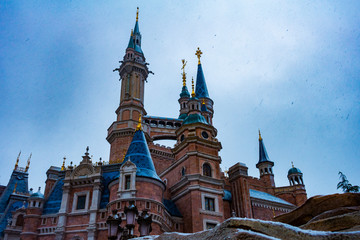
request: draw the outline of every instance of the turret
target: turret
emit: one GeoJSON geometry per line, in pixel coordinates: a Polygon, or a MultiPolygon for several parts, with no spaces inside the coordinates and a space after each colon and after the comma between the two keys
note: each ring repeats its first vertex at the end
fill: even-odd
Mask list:
{"type": "Polygon", "coordinates": [[[275,187],[274,176],[272,168],[274,166],[274,162],[270,161],[264,144],[263,140],[261,136],[260,129],[259,131],[259,160],[256,166],[259,170],[260,175],[260,179],[263,179],[269,187],[275,187]]]}
{"type": "Polygon", "coordinates": [[[121,83],[120,100],[119,106],[116,110],[117,118],[116,122],[113,123],[108,130],[107,140],[111,144],[110,157],[110,163],[119,163],[123,158],[124,152],[128,147],[131,141],[131,138],[135,131],[138,119],[140,115],[146,115],[146,112],[144,108],[144,95],[145,83],[150,72],[147,66],[146,60],[141,47],[141,35],[139,29],[139,9],[137,9],[135,26],[133,30],[131,30],[130,39],[120,66],[114,70],[119,72],[120,79],[121,83]]]}
{"type": "Polygon", "coordinates": [[[28,199],[28,206],[26,209],[26,216],[24,219],[24,226],[23,231],[21,234],[21,239],[27,239],[31,240],[33,239],[37,239],[37,230],[40,223],[41,218],[39,217],[41,216],[44,203],[44,195],[40,192],[40,188],[39,186],[38,192],[32,193],[28,199]]]}
{"type": "Polygon", "coordinates": [[[213,102],[209,96],[209,95],[204,75],[201,62],[200,59],[202,54],[203,54],[199,47],[198,48],[195,54],[198,58],[198,64],[196,82],[196,87],[195,94],[198,99],[203,99],[203,101],[206,105],[208,118],[207,120],[212,126],[212,120],[214,112],[213,107],[213,102]]]}
{"type": "Polygon", "coordinates": [[[292,163],[292,167],[293,168],[289,169],[287,177],[288,177],[290,186],[299,185],[304,185],[303,179],[303,175],[299,168],[295,168],[293,162],[292,163]]]}

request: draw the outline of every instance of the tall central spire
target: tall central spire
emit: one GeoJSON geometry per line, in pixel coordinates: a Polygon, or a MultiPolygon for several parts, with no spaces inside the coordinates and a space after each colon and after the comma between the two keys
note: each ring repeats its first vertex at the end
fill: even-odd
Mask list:
{"type": "Polygon", "coordinates": [[[198,66],[196,82],[196,88],[195,93],[197,98],[209,98],[209,96],[206,84],[205,78],[203,72],[201,63],[200,59],[202,54],[202,52],[199,47],[198,48],[195,54],[198,58],[198,66]]]}

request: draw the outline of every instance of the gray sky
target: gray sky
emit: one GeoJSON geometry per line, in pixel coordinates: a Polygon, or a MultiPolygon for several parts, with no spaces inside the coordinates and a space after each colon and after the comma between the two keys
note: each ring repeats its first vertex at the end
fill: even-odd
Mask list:
{"type": "Polygon", "coordinates": [[[189,79],[196,76],[197,62],[195,51],[198,46],[203,51],[202,64],[210,96],[214,102],[215,113],[214,124],[223,147],[221,153],[223,171],[239,161],[246,163],[250,175],[258,177],[258,170],[254,167],[258,160],[258,132],[260,128],[270,159],[275,162],[274,172],[277,187],[288,185],[287,173],[292,161],[304,174],[304,180],[309,196],[337,192],[338,171],[344,172],[352,184],[360,184],[359,166],[360,91],[360,1],[130,1],[15,1],[1,1],[0,7],[0,159],[3,169],[0,175],[0,184],[6,184],[13,169],[18,152],[22,151],[20,166],[25,166],[27,158],[33,152],[30,170],[30,187],[44,186],[46,171],[51,165],[61,166],[63,156],[78,165],[87,145],[95,160],[101,158],[108,160],[110,147],[106,140],[107,129],[116,118],[115,111],[119,103],[120,87],[118,74],[112,71],[123,57],[135,20],[136,6],[140,7],[139,23],[142,36],[142,48],[150,68],[155,74],[149,76],[145,91],[145,107],[149,115],[172,117],[178,117],[178,100],[181,89],[181,59],[185,58],[188,62],[186,70],[189,79]]]}

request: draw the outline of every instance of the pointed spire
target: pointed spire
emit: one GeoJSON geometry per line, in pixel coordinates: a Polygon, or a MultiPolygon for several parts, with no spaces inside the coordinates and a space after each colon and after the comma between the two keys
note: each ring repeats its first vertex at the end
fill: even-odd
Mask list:
{"type": "Polygon", "coordinates": [[[196,95],[194,89],[194,81],[192,76],[192,92],[191,95],[193,99],[196,95]]]}
{"type": "Polygon", "coordinates": [[[259,141],[262,140],[260,129],[259,131],[258,129],[259,133],[259,141]]]}
{"type": "Polygon", "coordinates": [[[201,64],[200,59],[202,53],[200,49],[198,48],[195,55],[197,55],[198,59],[198,66],[196,82],[196,90],[195,92],[197,97],[200,98],[209,98],[209,96],[208,92],[204,75],[201,64]]]}
{"type": "Polygon", "coordinates": [[[261,134],[259,130],[259,163],[262,162],[270,161],[264,144],[261,135],[261,134]]]}
{"type": "Polygon", "coordinates": [[[63,161],[62,168],[61,166],[61,171],[64,171],[65,169],[65,164],[66,158],[64,155],[63,161]]]}
{"type": "Polygon", "coordinates": [[[293,160],[292,162],[291,160],[292,168],[294,168],[293,160]]]}
{"type": "Polygon", "coordinates": [[[138,19],[139,11],[139,7],[137,7],[136,19],[136,23],[134,29],[134,34],[139,34],[140,32],[139,33],[138,19]]]}
{"type": "Polygon", "coordinates": [[[32,158],[32,153],[31,153],[27,161],[27,165],[25,169],[25,172],[27,172],[29,168],[30,162],[31,156],[32,158]]]}
{"type": "Polygon", "coordinates": [[[128,48],[134,48],[134,44],[133,33],[133,29],[131,29],[131,34],[128,45],[128,48]]]}
{"type": "Polygon", "coordinates": [[[142,124],[141,123],[142,119],[142,115],[140,114],[137,127],[136,126],[136,131],[141,130],[142,130],[142,124]]]}
{"type": "Polygon", "coordinates": [[[14,169],[15,170],[17,170],[20,156],[21,154],[21,149],[18,155],[14,169]]]}

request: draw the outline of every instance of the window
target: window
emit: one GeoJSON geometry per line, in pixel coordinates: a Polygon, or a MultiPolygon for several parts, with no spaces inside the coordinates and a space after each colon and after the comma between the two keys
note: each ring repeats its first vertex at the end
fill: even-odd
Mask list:
{"type": "Polygon", "coordinates": [[[183,142],[185,138],[184,133],[182,136],[181,134],[180,141],[183,142]]]}
{"type": "Polygon", "coordinates": [[[101,219],[105,219],[105,212],[101,212],[101,219]]]}
{"type": "Polygon", "coordinates": [[[205,131],[204,130],[201,134],[204,139],[208,139],[209,136],[207,132],[205,131]]]}
{"type": "Polygon", "coordinates": [[[215,211],[215,202],[214,198],[205,197],[205,210],[210,211],[215,211]]]}
{"type": "Polygon", "coordinates": [[[157,205],[157,210],[160,214],[161,211],[161,209],[160,205],[157,205]]]}
{"type": "Polygon", "coordinates": [[[204,163],[203,166],[203,175],[206,176],[210,177],[212,176],[212,172],[210,164],[206,163],[204,163]]]}
{"type": "Polygon", "coordinates": [[[45,225],[46,223],[46,218],[42,218],[41,223],[41,225],[45,225]]]}
{"type": "Polygon", "coordinates": [[[52,220],[52,224],[57,224],[57,217],[53,217],[52,220]]]}
{"type": "Polygon", "coordinates": [[[125,178],[125,188],[123,189],[127,190],[130,189],[131,180],[131,176],[130,175],[126,175],[125,178]]]}
{"type": "Polygon", "coordinates": [[[186,170],[184,166],[181,171],[181,175],[184,176],[186,174],[186,170]]]}
{"type": "Polygon", "coordinates": [[[76,209],[78,210],[85,209],[86,197],[86,195],[80,195],[82,196],[78,196],[77,201],[76,209]]]}
{"type": "Polygon", "coordinates": [[[206,222],[206,230],[210,229],[215,228],[217,224],[208,222],[206,222]]]}
{"type": "Polygon", "coordinates": [[[145,207],[146,209],[150,209],[150,202],[146,202],[145,207]]]}
{"type": "Polygon", "coordinates": [[[121,202],[117,202],[117,209],[120,209],[121,207],[121,202]]]}

